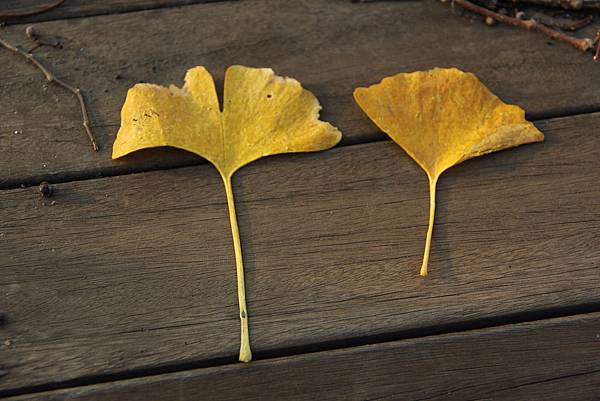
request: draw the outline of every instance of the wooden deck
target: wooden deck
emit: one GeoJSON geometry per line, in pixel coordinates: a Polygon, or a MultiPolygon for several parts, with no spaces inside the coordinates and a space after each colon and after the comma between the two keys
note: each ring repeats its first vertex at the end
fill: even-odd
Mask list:
{"type": "Polygon", "coordinates": [[[60,76],[84,89],[100,151],[94,154],[83,131],[78,106],[70,93],[44,82],[38,70],[6,51],[0,53],[0,396],[12,400],[447,400],[485,399],[530,400],[591,400],[600,398],[600,65],[569,47],[535,34],[504,26],[489,27],[452,13],[448,6],[434,1],[357,3],[344,0],[256,0],[215,2],[184,0],[67,0],[62,6],[39,16],[10,21],[0,34],[14,43],[26,43],[23,28],[33,21],[39,31],[64,37],[64,49],[41,49],[38,54],[60,76]],[[278,74],[295,77],[321,100],[323,119],[337,126],[345,136],[339,147],[323,153],[267,157],[244,168],[234,179],[245,262],[252,345],[256,362],[237,364],[239,333],[234,258],[223,186],[214,168],[186,151],[146,151],[116,162],[109,157],[126,91],[138,81],[181,85],[186,69],[203,64],[215,75],[221,88],[224,69],[231,64],[272,67],[278,74]],[[439,183],[438,210],[428,279],[418,275],[428,215],[427,177],[403,151],[382,135],[353,102],[352,90],[398,72],[453,66],[472,72],[505,101],[521,105],[546,137],[546,141],[468,161],[448,171],[439,183]],[[44,179],[56,189],[52,199],[41,200],[37,186],[44,179]]]}

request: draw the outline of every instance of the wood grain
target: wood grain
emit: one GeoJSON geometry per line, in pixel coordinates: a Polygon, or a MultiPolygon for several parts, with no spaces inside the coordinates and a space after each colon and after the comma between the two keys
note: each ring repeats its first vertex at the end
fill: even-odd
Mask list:
{"type": "Polygon", "coordinates": [[[154,400],[169,401],[208,399],[213,400],[393,400],[561,400],[596,400],[600,386],[600,313],[590,314],[467,332],[371,345],[264,361],[188,371],[12,398],[6,401],[150,401],[154,400]]]}
{"type": "MultiPolygon", "coordinates": [[[[431,276],[425,280],[418,275],[427,220],[427,188],[425,174],[395,145],[389,141],[349,146],[318,154],[292,155],[263,159],[241,170],[234,181],[245,260],[252,346],[257,356],[319,348],[361,339],[375,339],[489,318],[500,324],[509,315],[600,303],[600,227],[599,142],[596,134],[600,113],[546,121],[540,125],[547,141],[467,161],[445,173],[439,184],[438,212],[431,258],[431,276]]],[[[0,300],[6,321],[0,328],[0,339],[11,344],[2,348],[0,389],[6,393],[33,386],[140,370],[235,360],[239,341],[233,253],[221,180],[211,166],[201,166],[56,185],[56,196],[43,204],[35,188],[0,191],[0,300]]]]}
{"type": "Polygon", "coordinates": [[[44,8],[44,5],[52,4],[55,0],[3,0],[0,6],[0,21],[9,24],[29,23],[69,18],[77,18],[136,11],[158,8],[179,6],[200,3],[206,3],[224,0],[104,0],[100,1],[78,0],[67,0],[58,7],[43,13],[24,17],[2,17],[3,14],[25,13],[44,8]]]}
{"type": "MultiPolygon", "coordinates": [[[[128,88],[140,81],[162,84],[181,83],[186,70],[196,65],[205,65],[215,74],[220,88],[224,69],[231,64],[272,67],[279,74],[295,77],[317,95],[323,106],[322,118],[339,127],[344,134],[344,143],[359,143],[383,137],[353,102],[352,92],[355,87],[368,85],[394,73],[441,67],[455,66],[473,72],[505,101],[522,105],[532,119],[600,109],[600,93],[595,89],[600,80],[600,70],[590,57],[533,33],[502,26],[491,28],[453,14],[447,6],[434,1],[359,3],[343,0],[307,0],[288,2],[273,0],[257,0],[194,5],[89,18],[55,21],[37,24],[38,31],[62,36],[66,45],[63,50],[46,49],[39,53],[60,77],[82,87],[88,100],[92,122],[102,150],[99,154],[92,152],[82,128],[77,104],[70,94],[53,86],[45,86],[39,71],[7,52],[0,52],[0,153],[0,188],[17,187],[21,184],[36,184],[43,180],[71,180],[200,163],[201,159],[182,152],[155,153],[153,157],[135,158],[125,162],[110,160],[110,151],[119,123],[119,112],[128,88]]],[[[24,44],[23,25],[7,27],[2,33],[13,42],[24,44]]]]}

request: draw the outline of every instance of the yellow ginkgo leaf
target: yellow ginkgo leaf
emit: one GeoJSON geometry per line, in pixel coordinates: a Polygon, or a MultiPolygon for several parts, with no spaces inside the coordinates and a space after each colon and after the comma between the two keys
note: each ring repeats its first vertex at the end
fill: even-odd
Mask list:
{"type": "Polygon", "coordinates": [[[544,135],[525,119],[524,112],[520,107],[504,103],[492,93],[472,73],[466,73],[454,68],[446,69],[437,68],[429,71],[397,74],[367,88],[357,88],[354,92],[355,100],[367,115],[420,165],[428,176],[430,185],[430,217],[421,272],[426,277],[435,211],[435,196],[437,179],[445,170],[465,160],[488,153],[532,142],[543,141],[544,135]]]}
{"type": "Polygon", "coordinates": [[[246,362],[251,359],[242,254],[235,209],[231,177],[241,167],[261,157],[284,153],[317,151],[331,148],[341,140],[341,133],[332,125],[319,120],[320,105],[314,95],[305,89],[294,79],[275,76],[271,69],[230,66],[226,72],[224,83],[224,105],[221,113],[212,75],[203,67],[194,67],[187,72],[183,89],[173,86],[167,88],[150,84],[138,84],[129,90],[121,114],[121,126],[113,147],[113,159],[144,148],[168,146],[184,149],[204,157],[216,167],[224,182],[228,204],[236,262],[241,329],[240,360],[246,362]]]}

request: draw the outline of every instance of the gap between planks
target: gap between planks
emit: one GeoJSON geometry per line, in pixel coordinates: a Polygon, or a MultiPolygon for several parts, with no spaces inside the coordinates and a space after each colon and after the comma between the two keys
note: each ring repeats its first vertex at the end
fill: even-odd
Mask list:
{"type": "MultiPolygon", "coordinates": [[[[191,161],[186,158],[181,162],[169,162],[157,166],[141,167],[134,163],[132,165],[126,164],[116,165],[113,169],[104,167],[97,169],[84,170],[68,173],[37,175],[28,177],[11,179],[0,183],[0,191],[37,186],[44,181],[54,184],[59,184],[94,179],[105,178],[165,170],[169,170],[210,164],[204,159],[193,154],[191,161]]],[[[550,124],[555,120],[589,116],[593,117],[597,113],[600,118],[600,110],[588,110],[582,106],[578,111],[558,113],[547,112],[544,116],[532,121],[536,126],[550,124]]],[[[344,148],[378,142],[392,141],[384,132],[374,132],[370,135],[358,137],[338,144],[334,149],[344,148]]],[[[147,149],[137,152],[135,157],[144,157],[144,153],[164,152],[166,148],[161,149],[147,149]]],[[[174,151],[184,155],[192,155],[192,153],[181,150],[170,149],[166,152],[174,151]]],[[[283,154],[290,156],[294,154],[283,154]]],[[[331,151],[331,149],[323,152],[331,151]]]]}
{"type": "MultiPolygon", "coordinates": [[[[549,311],[541,311],[535,316],[531,315],[529,320],[514,319],[499,325],[474,324],[462,331],[433,331],[420,336],[399,336],[376,342],[358,342],[354,344],[341,344],[335,347],[322,347],[300,352],[279,353],[267,357],[259,356],[250,364],[245,365],[234,361],[236,356],[224,360],[206,361],[201,364],[174,365],[170,367],[102,376],[88,377],[61,383],[56,383],[0,393],[0,397],[12,397],[6,401],[62,400],[66,399],[81,400],[95,399],[94,392],[102,401],[102,390],[107,390],[115,396],[124,389],[115,386],[133,385],[135,393],[146,399],[139,387],[146,386],[154,380],[161,381],[166,380],[175,382],[181,379],[231,369],[245,369],[238,374],[272,365],[293,364],[312,359],[324,361],[334,355],[368,354],[362,358],[371,359],[379,359],[373,357],[369,358],[369,353],[378,352],[388,349],[399,355],[401,347],[416,349],[428,346],[432,349],[427,355],[436,359],[444,350],[436,348],[436,344],[470,344],[473,339],[477,340],[481,336],[490,336],[485,348],[493,347],[494,335],[517,337],[526,333],[533,333],[534,337],[546,332],[554,334],[546,334],[551,338],[556,335],[554,329],[564,327],[566,332],[575,331],[583,326],[589,325],[593,326],[595,321],[600,320],[600,304],[581,309],[580,313],[563,315],[549,311]]],[[[555,377],[545,380],[532,380],[516,385],[492,390],[496,392],[519,389],[526,386],[599,372],[600,369],[555,377]]],[[[506,345],[500,340],[501,348],[497,351],[512,353],[514,345],[506,345]]],[[[437,385],[436,372],[426,372],[427,381],[437,385]]],[[[532,343],[535,350],[538,346],[538,341],[523,341],[521,346],[525,348],[532,343]]],[[[291,369],[286,375],[301,377],[300,371],[291,369]]],[[[262,394],[268,389],[250,390],[251,393],[262,394]]],[[[406,374],[418,376],[419,372],[405,371],[406,374]]],[[[455,356],[460,364],[465,357],[455,356]]],[[[202,386],[202,392],[213,390],[202,386]]],[[[355,393],[346,394],[354,400],[355,393]]],[[[574,344],[580,344],[580,340],[573,339],[574,344]]],[[[527,380],[519,375],[516,380],[527,380]]],[[[516,367],[506,366],[507,371],[516,367]]],[[[343,364],[332,369],[343,368],[343,364]]],[[[483,363],[486,359],[477,358],[483,363]]],[[[449,392],[445,395],[450,396],[453,392],[449,392]]],[[[470,386],[461,389],[468,390],[470,386]]],[[[328,366],[321,363],[321,367],[328,366]]],[[[183,385],[190,387],[189,383],[183,385]]],[[[310,386],[309,382],[303,383],[310,386]]]]}

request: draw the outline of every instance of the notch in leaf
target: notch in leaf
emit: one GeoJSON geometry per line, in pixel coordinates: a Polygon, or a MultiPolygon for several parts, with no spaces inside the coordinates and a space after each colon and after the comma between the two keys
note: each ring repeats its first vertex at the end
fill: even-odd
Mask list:
{"type": "Polygon", "coordinates": [[[275,76],[271,69],[232,66],[227,69],[224,82],[224,106],[221,112],[212,76],[203,66],[190,69],[186,74],[184,88],[179,88],[172,85],[168,88],[150,84],[137,84],[129,90],[121,114],[121,126],[113,147],[113,159],[144,148],[167,146],[179,148],[192,152],[206,159],[216,167],[224,183],[229,212],[236,262],[239,308],[241,327],[240,361],[247,362],[251,360],[242,253],[235,208],[231,178],[239,168],[261,157],[284,153],[318,151],[333,147],[341,140],[341,134],[334,126],[319,120],[320,105],[314,95],[305,89],[294,79],[275,76]]]}
{"type": "Polygon", "coordinates": [[[422,276],[428,275],[428,264],[435,212],[435,197],[438,178],[445,170],[470,158],[531,142],[543,141],[544,136],[534,125],[526,120],[524,112],[520,107],[504,103],[492,93],[472,73],[466,73],[454,68],[446,69],[436,68],[432,70],[400,74],[385,78],[379,83],[366,88],[355,88],[354,96],[357,103],[373,122],[407,152],[428,175],[430,190],[430,215],[423,260],[420,272],[422,276]]]}

